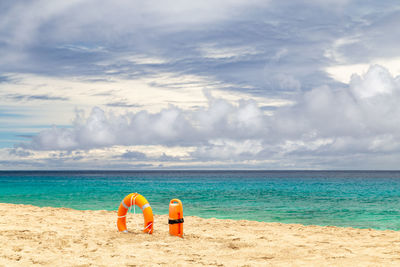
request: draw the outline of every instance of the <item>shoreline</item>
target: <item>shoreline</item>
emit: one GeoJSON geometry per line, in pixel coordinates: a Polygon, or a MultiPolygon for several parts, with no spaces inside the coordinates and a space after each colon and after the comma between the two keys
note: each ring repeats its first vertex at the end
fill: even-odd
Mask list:
{"type": "Polygon", "coordinates": [[[223,219],[205,219],[193,216],[185,216],[184,231],[184,239],[168,236],[168,215],[154,215],[154,235],[146,235],[139,230],[143,223],[142,214],[129,214],[127,221],[129,234],[118,233],[116,226],[117,215],[116,211],[92,210],[76,210],[68,208],[39,207],[30,205],[0,203],[0,266],[36,265],[41,266],[117,266],[200,265],[241,266],[333,266],[355,265],[353,266],[400,265],[400,232],[391,230],[362,229],[349,227],[323,226],[279,223],[270,223],[254,221],[223,219]]]}

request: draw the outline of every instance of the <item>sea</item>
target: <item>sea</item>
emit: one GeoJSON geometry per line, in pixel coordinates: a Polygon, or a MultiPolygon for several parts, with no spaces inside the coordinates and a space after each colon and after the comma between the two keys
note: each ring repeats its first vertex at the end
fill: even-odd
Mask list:
{"type": "Polygon", "coordinates": [[[175,197],[183,202],[184,216],[197,216],[205,218],[213,218],[302,224],[313,225],[363,228],[400,230],[400,171],[395,171],[0,171],[0,203],[28,204],[43,207],[65,207],[80,210],[117,210],[123,198],[130,193],[136,192],[144,196],[150,203],[155,214],[168,214],[169,201],[175,197]]]}

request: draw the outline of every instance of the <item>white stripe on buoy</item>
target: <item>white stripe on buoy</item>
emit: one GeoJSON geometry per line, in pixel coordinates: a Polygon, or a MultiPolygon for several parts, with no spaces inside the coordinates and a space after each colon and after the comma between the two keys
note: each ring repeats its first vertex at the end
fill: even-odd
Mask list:
{"type": "Polygon", "coordinates": [[[142,210],[146,209],[146,208],[151,206],[149,205],[151,204],[147,203],[146,204],[142,206],[142,210]]]}
{"type": "Polygon", "coordinates": [[[123,200],[121,203],[124,207],[124,208],[129,209],[129,208],[124,202],[123,200]]]}

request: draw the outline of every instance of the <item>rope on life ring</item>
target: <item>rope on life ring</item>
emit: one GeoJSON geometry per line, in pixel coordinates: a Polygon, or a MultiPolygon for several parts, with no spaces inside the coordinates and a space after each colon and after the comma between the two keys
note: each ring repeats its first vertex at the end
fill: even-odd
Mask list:
{"type": "Polygon", "coordinates": [[[126,233],[128,232],[126,224],[126,218],[127,214],[131,209],[133,205],[134,211],[135,215],[135,206],[137,205],[142,210],[144,217],[144,227],[143,232],[150,234],[153,234],[153,229],[154,221],[152,209],[149,203],[146,198],[141,195],[137,193],[131,193],[124,198],[121,203],[119,207],[118,212],[117,226],[119,231],[126,233]]]}

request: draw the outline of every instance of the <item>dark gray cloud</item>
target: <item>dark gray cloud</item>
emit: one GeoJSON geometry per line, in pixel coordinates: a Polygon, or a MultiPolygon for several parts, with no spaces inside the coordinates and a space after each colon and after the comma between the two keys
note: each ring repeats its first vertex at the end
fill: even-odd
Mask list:
{"type": "Polygon", "coordinates": [[[26,150],[19,148],[16,148],[9,150],[9,154],[14,156],[23,157],[28,157],[32,155],[33,155],[33,153],[27,150],[26,150]]]}
{"type": "Polygon", "coordinates": [[[137,104],[128,103],[125,101],[117,101],[115,102],[111,102],[106,104],[106,106],[115,107],[121,107],[128,108],[137,107],[141,107],[141,105],[137,104]]]}
{"type": "Polygon", "coordinates": [[[168,154],[163,153],[159,156],[151,156],[153,157],[148,156],[144,153],[137,151],[128,150],[120,156],[116,156],[116,158],[121,158],[127,160],[141,161],[160,162],[178,162],[180,161],[180,157],[175,157],[167,155],[168,154]]]}
{"type": "MultiPolygon", "coordinates": [[[[324,68],[336,63],[337,59],[326,56],[327,51],[332,49],[341,54],[348,63],[365,62],[373,58],[398,56],[397,45],[399,41],[397,32],[400,27],[392,27],[399,24],[399,3],[395,1],[378,2],[374,1],[295,1],[225,2],[208,4],[182,3],[174,10],[157,7],[165,5],[159,2],[151,7],[144,3],[122,1],[118,4],[105,1],[81,1],[62,4],[42,1],[13,4],[4,4],[5,8],[0,11],[0,44],[4,60],[0,67],[0,72],[27,72],[58,76],[78,75],[87,78],[91,76],[136,78],[153,75],[162,72],[203,75],[222,82],[236,85],[225,89],[245,91],[253,94],[276,95],[286,91],[307,90],[325,84],[335,87],[343,86],[330,78],[324,68]],[[160,62],[132,60],[136,56],[161,59],[160,62]],[[335,42],[341,38],[354,40],[334,48],[335,42]],[[218,14],[213,10],[215,5],[222,7],[218,14]],[[36,11],[41,13],[40,17],[32,16],[36,11]]],[[[182,88],[186,84],[177,84],[176,88],[182,88]]]]}
{"type": "Polygon", "coordinates": [[[10,81],[9,77],[0,75],[0,83],[9,82],[10,82],[10,81]]]}
{"type": "Polygon", "coordinates": [[[70,99],[66,97],[57,96],[54,96],[43,94],[34,95],[22,94],[6,94],[4,97],[13,101],[30,101],[34,100],[51,101],[66,101],[70,99]]]}
{"type": "Polygon", "coordinates": [[[147,157],[144,153],[136,151],[127,151],[120,156],[120,157],[125,159],[138,160],[145,160],[147,157]]]}

